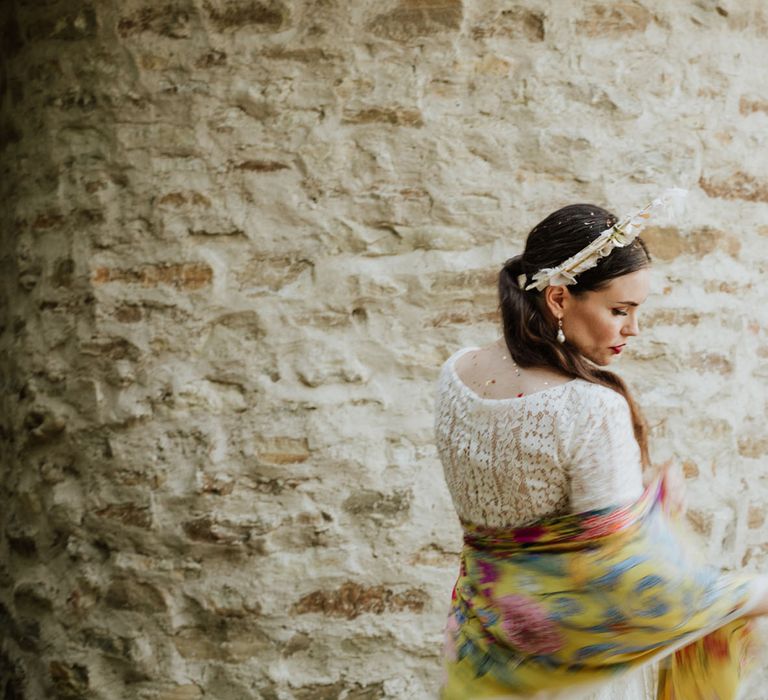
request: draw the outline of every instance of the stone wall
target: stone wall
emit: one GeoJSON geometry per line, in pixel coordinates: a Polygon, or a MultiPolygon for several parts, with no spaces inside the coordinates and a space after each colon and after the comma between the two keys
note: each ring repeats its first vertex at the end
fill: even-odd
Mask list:
{"type": "Polygon", "coordinates": [[[768,74],[765,70],[768,12],[759,0],[603,2],[452,0],[163,0],[11,0],[2,5],[2,194],[0,370],[2,374],[0,544],[0,696],[9,699],[75,698],[177,700],[430,698],[438,687],[441,629],[457,564],[459,534],[432,441],[432,390],[439,364],[455,349],[496,338],[495,273],[536,221],[566,202],[591,201],[620,213],[637,208],[670,184],[690,188],[690,213],[676,228],[654,229],[646,237],[656,258],[654,291],[644,313],[644,333],[619,365],[651,419],[654,459],[678,458],[690,478],[691,522],[712,559],[728,567],[768,568],[765,532],[768,348],[762,275],[768,268],[768,74]]]}

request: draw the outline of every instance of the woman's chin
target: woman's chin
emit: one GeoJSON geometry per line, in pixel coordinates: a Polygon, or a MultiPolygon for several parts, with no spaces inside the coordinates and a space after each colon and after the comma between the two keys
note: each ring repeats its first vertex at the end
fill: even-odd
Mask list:
{"type": "Polygon", "coordinates": [[[605,367],[611,365],[617,355],[610,351],[607,353],[602,353],[598,354],[594,353],[588,354],[583,354],[583,356],[595,365],[599,367],[605,367]]]}

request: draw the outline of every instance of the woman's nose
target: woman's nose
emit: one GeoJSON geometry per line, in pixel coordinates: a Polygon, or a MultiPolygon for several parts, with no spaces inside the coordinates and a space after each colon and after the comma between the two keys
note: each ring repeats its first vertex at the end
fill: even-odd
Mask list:
{"type": "Polygon", "coordinates": [[[630,317],[625,325],[623,330],[623,334],[627,336],[635,336],[639,334],[639,327],[637,319],[634,317],[630,317]]]}

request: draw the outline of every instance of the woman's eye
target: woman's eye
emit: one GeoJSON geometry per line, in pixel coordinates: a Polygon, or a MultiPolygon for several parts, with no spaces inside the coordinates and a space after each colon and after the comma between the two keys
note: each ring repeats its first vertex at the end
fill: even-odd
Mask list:
{"type": "Polygon", "coordinates": [[[616,315],[626,316],[628,315],[627,312],[623,311],[619,309],[613,309],[613,314],[616,315]]]}

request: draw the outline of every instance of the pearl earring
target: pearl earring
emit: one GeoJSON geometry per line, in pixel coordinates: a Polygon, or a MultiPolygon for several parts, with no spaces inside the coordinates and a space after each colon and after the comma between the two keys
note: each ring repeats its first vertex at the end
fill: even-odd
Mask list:
{"type": "Polygon", "coordinates": [[[564,343],[566,339],[564,333],[562,329],[562,318],[558,318],[558,329],[556,338],[559,343],[564,343]]]}

